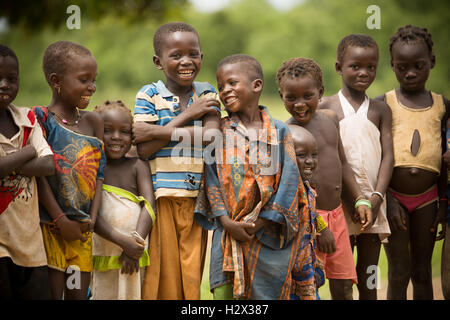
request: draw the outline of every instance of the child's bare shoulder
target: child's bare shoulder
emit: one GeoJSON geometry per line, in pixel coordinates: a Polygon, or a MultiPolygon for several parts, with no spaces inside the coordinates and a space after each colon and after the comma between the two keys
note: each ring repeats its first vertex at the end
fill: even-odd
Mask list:
{"type": "Polygon", "coordinates": [[[334,110],[335,107],[340,105],[339,99],[337,94],[334,95],[326,97],[322,97],[322,98],[319,104],[318,109],[329,109],[334,110]]]}
{"type": "Polygon", "coordinates": [[[339,120],[337,115],[335,111],[330,109],[321,109],[316,111],[316,114],[319,120],[325,124],[326,123],[332,122],[336,124],[337,125],[339,124],[339,120]]]}
{"type": "Polygon", "coordinates": [[[372,99],[373,100],[385,102],[385,94],[381,94],[383,95],[380,95],[372,99]]]}
{"type": "Polygon", "coordinates": [[[144,161],[142,160],[138,157],[126,157],[129,166],[134,168],[134,170],[138,175],[143,173],[145,172],[149,172],[150,169],[147,161],[144,161]]]}
{"type": "Polygon", "coordinates": [[[370,107],[377,111],[380,115],[382,117],[393,114],[390,108],[384,100],[380,100],[376,98],[374,99],[370,99],[370,107]]]}

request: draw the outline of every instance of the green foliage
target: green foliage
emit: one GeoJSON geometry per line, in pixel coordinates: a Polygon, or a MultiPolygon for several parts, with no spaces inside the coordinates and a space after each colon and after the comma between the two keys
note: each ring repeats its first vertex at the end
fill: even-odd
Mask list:
{"type": "Polygon", "coordinates": [[[113,15],[117,18],[121,18],[129,22],[150,18],[162,22],[167,16],[173,7],[180,7],[186,5],[186,0],[111,0],[107,1],[77,0],[48,0],[44,1],[26,0],[3,0],[0,4],[0,17],[6,18],[11,26],[20,26],[30,33],[35,33],[46,27],[56,29],[65,23],[65,19],[61,19],[66,13],[67,7],[71,5],[77,5],[86,17],[93,20],[98,20],[107,15],[113,15]]]}
{"type": "Polygon", "coordinates": [[[152,62],[153,51],[152,44],[153,33],[160,24],[170,21],[185,21],[193,25],[199,32],[204,56],[202,70],[197,80],[210,82],[215,85],[215,70],[218,62],[228,54],[245,53],[255,56],[261,63],[265,77],[265,84],[262,103],[270,103],[269,107],[285,119],[286,115],[279,99],[274,75],[282,62],[292,57],[303,56],[315,59],[322,67],[326,95],[334,94],[341,87],[341,80],[335,71],[336,49],[341,38],[350,33],[365,33],[374,37],[380,47],[380,59],[376,79],[368,91],[369,96],[377,96],[398,85],[391,68],[388,48],[390,36],[401,26],[412,24],[427,28],[433,36],[437,65],[432,71],[427,85],[429,89],[450,96],[450,88],[447,83],[450,76],[450,51],[448,46],[449,30],[447,23],[450,17],[450,2],[443,0],[432,1],[382,0],[306,0],[288,11],[278,12],[263,0],[235,0],[223,10],[213,13],[201,13],[188,6],[186,0],[163,0],[91,1],[87,0],[71,1],[46,1],[39,6],[36,1],[6,1],[2,2],[2,9],[12,5],[13,11],[1,11],[3,16],[13,12],[9,18],[10,28],[0,33],[0,42],[9,46],[17,53],[20,63],[21,88],[15,103],[25,105],[47,104],[50,100],[50,91],[45,81],[41,68],[43,51],[51,43],[58,40],[75,41],[90,48],[98,62],[97,91],[91,103],[91,108],[107,99],[121,99],[132,109],[136,92],[145,84],[165,78],[163,73],[155,69],[152,62]],[[69,2],[81,5],[81,30],[68,30],[64,24],[69,15],[64,12],[69,2]],[[370,14],[366,12],[368,5],[377,4],[381,12],[381,29],[369,30],[365,24],[370,14]],[[18,12],[19,4],[26,3],[27,7],[19,6],[24,12],[18,12]],[[40,13],[32,18],[33,10],[40,13]],[[44,22],[55,27],[45,27],[44,22]]]}

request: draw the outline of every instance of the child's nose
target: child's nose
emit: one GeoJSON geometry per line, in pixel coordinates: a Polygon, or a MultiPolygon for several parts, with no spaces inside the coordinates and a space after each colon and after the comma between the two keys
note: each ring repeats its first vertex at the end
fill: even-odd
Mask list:
{"type": "Polygon", "coordinates": [[[190,58],[186,56],[183,56],[181,59],[180,63],[183,65],[190,65],[192,62],[190,58]]]}
{"type": "Polygon", "coordinates": [[[91,82],[88,88],[88,90],[90,90],[93,94],[96,90],[96,86],[95,83],[91,82]]]}
{"type": "Polygon", "coordinates": [[[3,78],[1,79],[0,80],[0,88],[6,88],[8,87],[8,83],[7,79],[3,78]]]}
{"type": "Polygon", "coordinates": [[[412,78],[416,77],[416,73],[412,70],[408,70],[406,74],[406,78],[412,78]]]}

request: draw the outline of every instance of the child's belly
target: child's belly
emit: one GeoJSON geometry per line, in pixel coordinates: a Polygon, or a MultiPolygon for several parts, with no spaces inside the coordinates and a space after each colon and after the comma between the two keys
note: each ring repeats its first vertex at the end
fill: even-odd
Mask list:
{"type": "Polygon", "coordinates": [[[421,169],[412,167],[396,167],[393,171],[392,177],[390,183],[390,187],[396,191],[400,193],[415,195],[420,194],[426,191],[436,184],[438,177],[437,173],[426,170],[421,169]]]}

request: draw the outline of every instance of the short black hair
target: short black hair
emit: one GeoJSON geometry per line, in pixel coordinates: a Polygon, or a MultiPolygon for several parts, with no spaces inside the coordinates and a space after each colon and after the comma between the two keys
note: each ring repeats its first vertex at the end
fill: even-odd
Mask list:
{"type": "Polygon", "coordinates": [[[0,56],[3,57],[8,57],[8,56],[13,58],[17,63],[18,66],[18,59],[14,51],[10,48],[5,45],[1,44],[0,45],[0,56]]]}
{"type": "Polygon", "coordinates": [[[263,70],[260,64],[257,59],[249,55],[245,54],[235,54],[226,57],[219,62],[217,68],[218,70],[222,66],[228,64],[242,63],[246,65],[245,70],[248,74],[251,81],[258,79],[260,79],[264,82],[263,70]]]}
{"type": "Polygon", "coordinates": [[[337,50],[337,61],[341,63],[343,58],[345,54],[346,49],[350,46],[365,48],[371,47],[372,48],[376,48],[376,49],[378,53],[378,46],[376,42],[371,36],[363,34],[351,34],[346,36],[339,42],[337,50]]]}
{"type": "Polygon", "coordinates": [[[48,83],[49,81],[49,76],[51,73],[62,74],[66,71],[67,65],[67,61],[74,56],[82,56],[93,55],[86,47],[69,41],[58,41],[48,46],[44,53],[43,60],[43,70],[48,83]]]}
{"type": "Polygon", "coordinates": [[[414,43],[418,41],[422,41],[426,44],[430,54],[433,54],[433,43],[431,35],[426,28],[422,28],[415,26],[409,25],[403,26],[405,27],[400,27],[394,35],[390,37],[389,50],[392,58],[392,49],[394,44],[398,41],[402,43],[414,43]]]}
{"type": "Polygon", "coordinates": [[[294,78],[298,78],[307,75],[311,76],[312,79],[316,81],[317,86],[319,89],[323,89],[323,84],[322,71],[320,67],[313,59],[301,57],[296,58],[292,58],[288,60],[283,62],[282,66],[278,69],[276,77],[277,77],[277,82],[279,89],[283,78],[287,77],[294,78]]]}
{"type": "Polygon", "coordinates": [[[199,38],[198,33],[195,28],[188,24],[183,22],[170,22],[159,27],[154,34],[153,40],[153,44],[155,55],[161,56],[161,51],[165,40],[168,34],[179,32],[190,32],[194,34],[199,38]]]}

